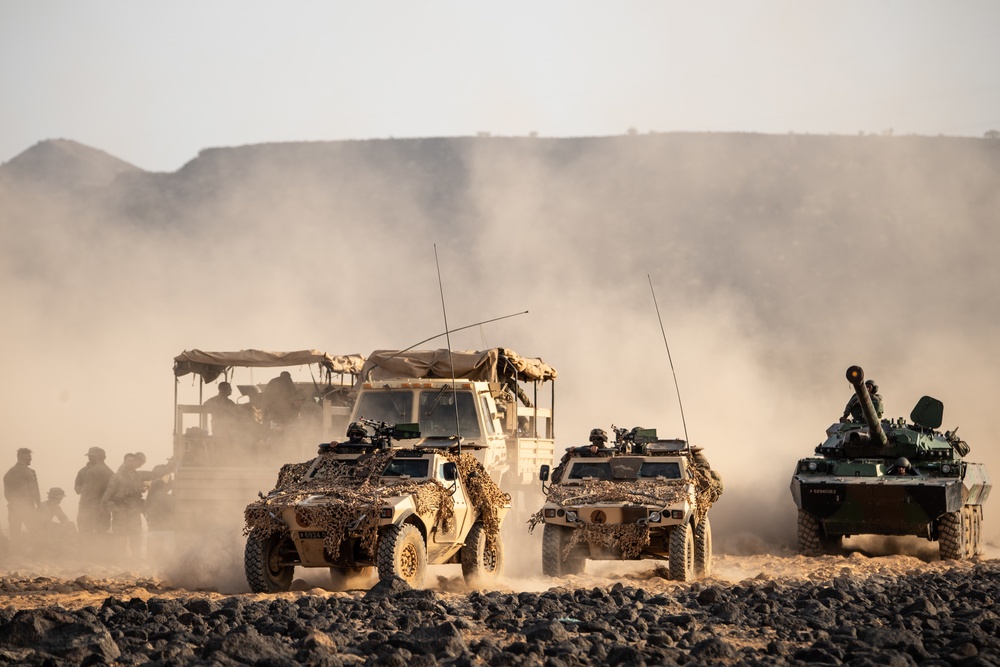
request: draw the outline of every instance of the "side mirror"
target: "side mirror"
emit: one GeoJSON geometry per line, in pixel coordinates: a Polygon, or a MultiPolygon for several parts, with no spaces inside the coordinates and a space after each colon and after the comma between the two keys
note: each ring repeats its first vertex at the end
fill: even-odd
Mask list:
{"type": "Polygon", "coordinates": [[[444,479],[447,481],[453,481],[458,478],[458,474],[457,465],[453,462],[448,462],[444,464],[443,471],[444,479]]]}
{"type": "Polygon", "coordinates": [[[540,481],[545,482],[549,480],[550,466],[548,465],[542,465],[540,469],[539,476],[540,481]]]}

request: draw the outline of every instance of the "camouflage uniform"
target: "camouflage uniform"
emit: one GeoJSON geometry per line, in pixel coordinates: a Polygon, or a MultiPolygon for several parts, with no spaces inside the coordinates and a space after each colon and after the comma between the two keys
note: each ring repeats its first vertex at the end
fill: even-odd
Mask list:
{"type": "MultiPolygon", "coordinates": [[[[864,415],[860,400],[856,393],[850,397],[844,411],[844,419],[848,416],[856,423],[861,423],[865,421],[864,415]]],[[[883,400],[880,394],[876,393],[871,393],[870,398],[878,418],[881,419],[884,411],[883,404],[883,400]]]]}
{"type": "Polygon", "coordinates": [[[111,530],[116,539],[125,542],[119,546],[124,550],[126,546],[132,558],[139,557],[142,520],[144,484],[139,472],[126,462],[111,477],[101,501],[101,508],[111,513],[111,530]]]}
{"type": "MultiPolygon", "coordinates": [[[[12,547],[21,541],[22,527],[30,531],[41,502],[36,472],[22,458],[19,450],[19,461],[4,475],[4,494],[8,504],[10,539],[12,547]]],[[[30,463],[30,451],[29,456],[26,460],[30,463]]]]}

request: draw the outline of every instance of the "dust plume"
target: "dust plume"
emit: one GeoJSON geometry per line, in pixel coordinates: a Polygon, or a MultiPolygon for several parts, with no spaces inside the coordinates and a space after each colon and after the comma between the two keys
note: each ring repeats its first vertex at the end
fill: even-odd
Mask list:
{"type": "MultiPolygon", "coordinates": [[[[1000,156],[989,140],[710,134],[676,134],[582,139],[470,138],[267,145],[205,150],[175,174],[126,171],[100,185],[89,178],[81,188],[13,177],[15,160],[0,167],[0,303],[6,315],[0,357],[7,374],[0,398],[5,434],[0,459],[13,464],[17,447],[31,447],[41,488],[65,488],[64,510],[75,519],[74,479],[89,446],[103,446],[113,468],[126,452],[144,450],[152,466],[171,455],[174,356],[184,349],[319,349],[338,354],[404,347],[444,331],[433,246],[437,244],[448,320],[452,328],[523,310],[528,314],[452,335],[454,349],[506,346],[557,367],[556,451],[584,443],[590,428],[641,425],[669,438],[688,435],[724,477],[725,493],[712,512],[716,549],[725,553],[781,552],[794,544],[795,510],[788,488],[795,460],[812,452],[851,394],[843,370],[856,363],[879,382],[889,416],[905,416],[923,393],[945,402],[945,427],[959,426],[976,459],[999,471],[991,413],[999,376],[990,362],[1000,323],[995,223],[1000,156]],[[679,402],[646,276],[654,285],[681,393],[679,402]]],[[[984,518],[987,541],[1000,542],[1000,524],[988,503],[984,518]]],[[[539,551],[529,536],[510,553],[539,551]]],[[[444,347],[441,337],[424,347],[444,347]]]]}

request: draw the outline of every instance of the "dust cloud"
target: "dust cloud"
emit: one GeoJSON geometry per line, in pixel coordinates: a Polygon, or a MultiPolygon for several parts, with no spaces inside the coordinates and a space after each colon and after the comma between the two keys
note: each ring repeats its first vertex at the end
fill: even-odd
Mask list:
{"type": "MultiPolygon", "coordinates": [[[[653,135],[640,137],[550,140],[498,138],[268,145],[206,150],[174,174],[124,174],[105,186],[76,191],[0,178],[0,304],[3,308],[0,460],[13,464],[17,447],[31,447],[41,489],[65,488],[64,510],[76,519],[74,480],[90,446],[103,446],[114,469],[127,451],[143,450],[152,466],[171,456],[173,357],[184,349],[320,349],[336,355],[406,347],[443,331],[442,293],[452,329],[528,309],[524,314],[451,335],[454,350],[504,346],[557,367],[556,450],[584,443],[591,427],[641,426],[700,445],[725,482],[725,493],[712,512],[716,551],[733,554],[783,553],[795,545],[795,509],[788,488],[795,460],[811,453],[852,393],[843,371],[856,363],[879,382],[889,416],[905,417],[924,393],[945,402],[945,428],[959,426],[976,459],[1000,471],[992,406],[997,396],[998,266],[988,253],[1000,239],[989,213],[998,209],[996,148],[977,140],[726,135],[653,135]],[[673,369],[652,298],[654,287],[673,369]]],[[[540,537],[524,531],[523,542],[508,546],[508,569],[530,582],[540,537]]],[[[1000,544],[1000,524],[988,503],[984,517],[987,544],[1000,544]]],[[[160,564],[156,544],[143,567],[160,564]]],[[[445,347],[444,336],[423,347],[445,347]]]]}

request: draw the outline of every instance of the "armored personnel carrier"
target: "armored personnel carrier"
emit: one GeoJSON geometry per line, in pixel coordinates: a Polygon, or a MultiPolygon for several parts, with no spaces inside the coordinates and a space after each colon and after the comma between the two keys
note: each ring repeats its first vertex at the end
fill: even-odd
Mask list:
{"type": "Polygon", "coordinates": [[[926,395],[920,399],[910,414],[910,424],[902,419],[880,419],[864,381],[864,371],[856,365],[847,369],[847,378],[853,387],[863,419],[843,419],[827,428],[826,439],[815,448],[815,456],[799,460],[791,481],[791,492],[798,509],[798,551],[812,556],[840,548],[844,537],[866,534],[903,536],[912,535],[939,542],[941,559],[964,560],[982,553],[982,509],[992,486],[984,464],[964,461],[971,448],[957,436],[957,430],[938,432],[943,416],[943,403],[926,395]]]}
{"type": "Polygon", "coordinates": [[[254,592],[276,592],[289,590],[295,567],[329,568],[335,586],[377,568],[379,579],[401,578],[414,588],[421,587],[428,564],[460,563],[466,582],[473,586],[487,584],[501,574],[505,558],[499,529],[510,507],[510,497],[501,492],[469,448],[456,438],[421,438],[417,424],[390,424],[366,420],[349,425],[347,442],[321,445],[318,455],[310,461],[282,466],[275,489],[246,508],[246,543],[244,561],[247,582],[254,592]],[[413,441],[407,447],[395,441],[413,441]]]}
{"type": "Polygon", "coordinates": [[[670,578],[683,581],[712,574],[712,538],[708,510],[722,493],[721,481],[698,448],[692,448],[683,440],[659,440],[654,429],[618,429],[612,427],[617,437],[611,447],[578,448],[569,452],[550,477],[550,466],[542,466],[539,475],[547,498],[543,506],[529,521],[530,529],[544,523],[542,562],[544,575],[557,577],[582,572],[587,559],[602,560],[662,559],[668,561],[670,578]]]}

